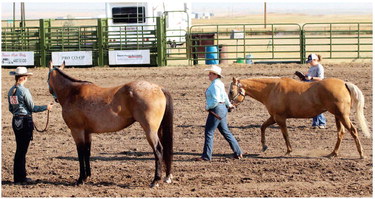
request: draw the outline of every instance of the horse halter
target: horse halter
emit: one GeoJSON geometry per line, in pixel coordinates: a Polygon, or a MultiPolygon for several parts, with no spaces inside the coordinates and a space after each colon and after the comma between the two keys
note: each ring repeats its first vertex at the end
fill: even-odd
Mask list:
{"type": "Polygon", "coordinates": [[[246,89],[242,88],[242,84],[239,82],[236,84],[237,88],[237,95],[234,97],[233,98],[231,101],[231,103],[233,104],[232,102],[237,101],[238,101],[238,103],[233,105],[236,106],[237,106],[244,101],[246,95],[245,90],[246,89]],[[240,96],[241,96],[244,98],[240,101],[236,99],[240,96]]]}
{"type": "Polygon", "coordinates": [[[50,75],[52,71],[56,70],[58,69],[54,67],[49,71],[48,76],[47,82],[49,89],[49,90],[54,99],[57,104],[58,102],[58,100],[56,94],[50,85],[49,81],[50,79],[50,75]]]}

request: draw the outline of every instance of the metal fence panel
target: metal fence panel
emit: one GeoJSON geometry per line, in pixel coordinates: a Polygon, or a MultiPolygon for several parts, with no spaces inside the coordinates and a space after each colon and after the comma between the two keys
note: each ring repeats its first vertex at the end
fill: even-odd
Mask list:
{"type": "Polygon", "coordinates": [[[304,63],[307,55],[311,53],[321,54],[324,59],[372,59],[372,22],[350,23],[308,23],[303,25],[282,23],[272,24],[228,24],[206,25],[194,25],[186,32],[181,29],[177,30],[167,29],[165,17],[156,17],[154,25],[110,26],[107,19],[73,20],[69,19],[65,20],[42,19],[38,20],[26,20],[26,27],[19,27],[19,21],[9,23],[9,20],[2,21],[2,51],[35,51],[35,66],[46,66],[51,57],[51,52],[68,51],[79,51],[86,50],[93,51],[93,63],[100,66],[108,65],[108,50],[134,50],[149,49],[153,65],[163,66],[174,61],[186,61],[190,64],[203,64],[209,61],[217,61],[223,63],[283,62],[295,62],[304,63]],[[206,47],[216,47],[216,52],[206,52],[206,47]],[[178,40],[185,36],[185,42],[173,42],[174,36],[178,40]],[[175,36],[170,32],[181,32],[175,36]],[[206,54],[216,55],[212,58],[206,54]]]}
{"type": "Polygon", "coordinates": [[[300,35],[301,27],[297,24],[221,24],[217,25],[196,25],[191,27],[189,36],[190,44],[190,58],[193,63],[197,64],[203,60],[207,60],[205,48],[213,45],[219,48],[219,54],[218,58],[220,63],[236,62],[241,63],[245,63],[251,59],[251,61],[255,60],[260,61],[268,60],[283,62],[300,61],[300,48],[301,42],[300,35]]]}
{"type": "MultiPolygon", "coordinates": [[[[325,59],[372,59],[372,23],[360,22],[362,23],[308,23],[303,25],[303,36],[304,42],[302,47],[303,55],[305,56],[311,53],[318,53],[325,59]]],[[[304,62],[306,56],[301,60],[304,62]]]]}

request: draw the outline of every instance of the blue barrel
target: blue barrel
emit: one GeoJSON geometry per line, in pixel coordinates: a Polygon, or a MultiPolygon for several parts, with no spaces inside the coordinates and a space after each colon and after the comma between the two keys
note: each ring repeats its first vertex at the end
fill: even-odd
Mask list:
{"type": "Polygon", "coordinates": [[[205,64],[209,65],[212,64],[219,64],[218,55],[218,47],[216,46],[206,46],[205,49],[206,54],[205,55],[206,61],[205,59],[205,64]]]}

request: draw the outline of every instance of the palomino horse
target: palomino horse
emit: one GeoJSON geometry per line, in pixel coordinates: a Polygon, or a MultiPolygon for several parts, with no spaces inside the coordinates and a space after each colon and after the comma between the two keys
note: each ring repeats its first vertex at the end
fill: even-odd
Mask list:
{"type": "Polygon", "coordinates": [[[233,77],[233,81],[230,86],[229,98],[235,106],[242,102],[246,95],[251,97],[265,105],[270,115],[270,116],[261,126],[261,141],[264,152],[267,149],[265,137],[265,129],[276,122],[280,127],[286,144],[287,150],[286,154],[289,155],[292,151],[287,130],[286,121],[287,118],[311,118],[323,112],[328,111],[335,115],[336,124],[338,132],[338,136],[336,145],[333,151],[328,157],[334,157],[338,155],[338,151],[344,134],[344,130],[343,126],[348,129],[354,139],[361,158],[364,158],[363,150],[356,130],[349,117],[352,106],[356,112],[356,117],[363,132],[366,137],[370,137],[369,129],[363,112],[364,106],[364,96],[358,87],[351,83],[334,78],[327,78],[321,81],[309,82],[303,82],[288,78],[252,78],[239,80],[233,77]]]}
{"type": "Polygon", "coordinates": [[[145,132],[148,143],[151,145],[155,158],[155,175],[150,187],[158,186],[158,182],[161,180],[162,162],[165,162],[166,172],[165,182],[170,183],[172,178],[171,169],[173,150],[173,106],[172,99],[168,91],[157,85],[144,81],[135,81],[123,85],[110,88],[101,88],[90,82],[78,80],[69,76],[62,71],[66,63],[63,63],[59,68],[53,67],[50,61],[50,70],[48,76],[48,83],[50,92],[61,105],[63,118],[70,130],[77,147],[80,170],[80,175],[76,184],[83,184],[91,174],[90,163],[91,134],[95,133],[114,132],[125,128],[138,121],[145,132]]]}

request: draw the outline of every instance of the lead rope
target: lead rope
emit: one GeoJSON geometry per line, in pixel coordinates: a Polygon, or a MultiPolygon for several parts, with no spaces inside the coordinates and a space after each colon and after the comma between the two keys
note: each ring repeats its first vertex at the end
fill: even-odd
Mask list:
{"type": "Polygon", "coordinates": [[[48,109],[47,114],[47,121],[44,129],[43,130],[39,130],[36,125],[34,121],[33,123],[34,123],[35,130],[38,132],[43,132],[47,131],[49,120],[49,115],[50,111],[48,109]]]}

